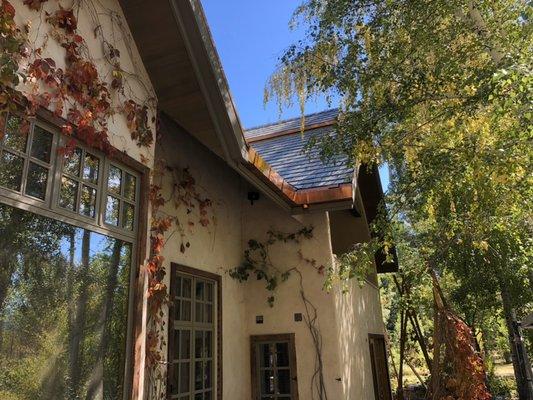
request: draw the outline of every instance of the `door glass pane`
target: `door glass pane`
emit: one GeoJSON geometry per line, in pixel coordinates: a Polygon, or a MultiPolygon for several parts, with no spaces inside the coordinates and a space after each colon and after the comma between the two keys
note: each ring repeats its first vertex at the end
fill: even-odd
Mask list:
{"type": "Polygon", "coordinates": [[[190,298],[191,296],[191,279],[189,278],[183,278],[183,292],[182,296],[185,298],[190,298]]]}
{"type": "Polygon", "coordinates": [[[202,362],[200,361],[196,361],[195,364],[194,380],[195,386],[194,385],[195,390],[201,390],[203,387],[203,371],[202,362]]]}
{"type": "Polygon", "coordinates": [[[288,343],[276,343],[276,354],[277,366],[281,367],[285,367],[289,366],[289,364],[288,343]]]}
{"type": "Polygon", "coordinates": [[[195,349],[195,357],[198,358],[202,358],[203,356],[203,350],[204,346],[203,339],[203,332],[201,331],[196,331],[195,334],[195,343],[194,341],[195,349]]]}
{"type": "Polygon", "coordinates": [[[260,364],[261,367],[272,367],[274,364],[274,359],[273,355],[270,350],[270,344],[266,343],[264,344],[259,344],[260,364]]]}
{"type": "Polygon", "coordinates": [[[121,188],[121,170],[115,166],[111,165],[109,168],[108,185],[108,190],[113,193],[120,194],[121,188]]]}
{"type": "Polygon", "coordinates": [[[180,349],[181,359],[190,359],[191,341],[191,335],[189,330],[184,330],[182,331],[181,332],[181,345],[180,349]]]}
{"type": "Polygon", "coordinates": [[[272,370],[263,370],[260,372],[261,380],[261,394],[273,394],[275,393],[275,389],[274,374],[272,370]]]}
{"type": "Polygon", "coordinates": [[[195,321],[198,322],[203,322],[203,311],[204,311],[203,307],[203,303],[200,303],[196,302],[195,305],[195,321]]]}
{"type": "Polygon", "coordinates": [[[82,189],[80,207],[80,213],[86,216],[93,217],[95,216],[96,200],[96,195],[97,191],[93,188],[82,184],[82,189]]]}
{"type": "Polygon", "coordinates": [[[212,304],[205,304],[204,321],[204,322],[208,323],[212,323],[213,321],[213,308],[212,304]]]}
{"type": "Polygon", "coordinates": [[[177,299],[175,299],[174,302],[174,319],[177,320],[181,320],[181,300],[177,299]]]}
{"type": "Polygon", "coordinates": [[[38,198],[44,200],[45,198],[46,189],[48,178],[48,169],[32,162],[30,162],[28,170],[28,174],[27,178],[25,191],[27,195],[38,198]]]}
{"type": "Polygon", "coordinates": [[[282,369],[284,370],[278,370],[278,393],[281,394],[290,394],[290,380],[291,382],[290,374],[290,370],[286,369],[282,369]]]}
{"type": "Polygon", "coordinates": [[[89,387],[100,387],[101,399],[121,399],[122,395],[128,304],[128,287],[130,278],[131,244],[4,205],[0,206],[0,273],[7,285],[4,297],[0,303],[0,318],[3,338],[0,342],[0,398],[52,400],[75,398],[93,398],[88,392],[89,387]]]}
{"type": "Polygon", "coordinates": [[[204,283],[200,281],[199,280],[196,284],[196,299],[202,301],[204,297],[204,283]]]}
{"type": "Polygon", "coordinates": [[[180,379],[179,366],[179,364],[175,364],[171,366],[173,369],[170,384],[170,393],[171,395],[175,395],[179,393],[178,387],[180,379]]]}
{"type": "Polygon", "coordinates": [[[209,283],[206,284],[207,292],[207,301],[212,302],[213,302],[213,284],[209,283]]]}
{"type": "Polygon", "coordinates": [[[204,388],[211,388],[212,386],[211,378],[212,372],[212,362],[210,361],[206,361],[204,364],[204,388]]]}
{"type": "Polygon", "coordinates": [[[182,300],[181,311],[181,320],[184,321],[191,321],[191,302],[189,301],[184,300],[183,302],[182,300]]]}
{"type": "Polygon", "coordinates": [[[206,331],[205,334],[205,347],[206,357],[212,357],[212,332],[210,331],[206,331]]]}
{"type": "Polygon", "coordinates": [[[6,127],[3,140],[3,144],[10,149],[17,150],[22,152],[26,152],[26,146],[28,135],[28,131],[29,126],[27,121],[23,122],[23,120],[19,117],[10,115],[7,121],[6,127]]]}
{"type": "Polygon", "coordinates": [[[23,166],[24,166],[24,159],[9,152],[4,151],[0,160],[0,186],[13,190],[20,191],[21,187],[23,166]]]}
{"type": "Polygon", "coordinates": [[[99,159],[95,156],[89,153],[87,153],[84,160],[83,179],[89,182],[96,184],[98,180],[99,163],[99,159]]]}
{"type": "Polygon", "coordinates": [[[180,388],[179,393],[186,393],[190,391],[190,365],[189,361],[184,363],[180,363],[180,388]]]}
{"type": "Polygon", "coordinates": [[[78,186],[78,182],[77,182],[64,176],[63,175],[61,184],[60,193],[59,205],[64,208],[72,211],[76,211],[76,206],[78,186]]]}
{"type": "Polygon", "coordinates": [[[50,161],[52,142],[53,138],[53,134],[45,130],[39,126],[35,125],[33,135],[31,150],[31,156],[44,162],[49,163],[50,161]]]}
{"type": "Polygon", "coordinates": [[[116,226],[118,225],[119,211],[119,200],[116,198],[112,196],[107,196],[107,199],[105,215],[105,222],[111,225],[115,225],[116,226]]]}
{"type": "Polygon", "coordinates": [[[64,172],[78,177],[80,173],[81,161],[82,150],[79,148],[75,148],[72,153],[65,155],[63,167],[64,172]]]}

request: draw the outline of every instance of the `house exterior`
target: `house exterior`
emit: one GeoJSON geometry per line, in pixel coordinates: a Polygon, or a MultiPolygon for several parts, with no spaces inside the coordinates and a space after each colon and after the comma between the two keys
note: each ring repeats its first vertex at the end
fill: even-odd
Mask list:
{"type": "MultiPolygon", "coordinates": [[[[376,268],[361,287],[356,281],[344,286],[334,282],[330,291],[323,290],[328,268],[335,266],[335,256],[349,251],[354,244],[371,240],[369,227],[383,195],[377,171],[348,167],[342,157],[324,165],[314,149],[309,155],[303,150],[309,137],[333,133],[336,110],[307,116],[302,134],[300,118],[246,130],[240,124],[199,0],[107,0],[79,2],[72,19],[50,20],[64,11],[56,2],[11,1],[15,22],[25,30],[40,59],[54,59],[54,68],[70,69],[65,36],[86,44],[80,58],[89,53],[101,80],[121,78],[128,83],[110,94],[108,109],[122,109],[127,97],[144,106],[144,118],[129,111],[106,114],[110,152],[81,134],[81,123],[69,123],[68,107],[53,113],[53,102],[40,106],[30,118],[14,108],[3,114],[0,158],[0,399],[84,399],[391,399],[376,273],[392,272],[397,266],[376,255],[376,268]],[[140,127],[158,137],[139,146],[140,127]],[[278,278],[275,285],[255,276],[261,269],[278,278]],[[154,293],[163,288],[169,295],[154,308],[154,293]],[[63,127],[73,126],[72,134],[63,127]]],[[[15,88],[29,97],[49,92],[42,82],[31,80],[15,88]]]]}

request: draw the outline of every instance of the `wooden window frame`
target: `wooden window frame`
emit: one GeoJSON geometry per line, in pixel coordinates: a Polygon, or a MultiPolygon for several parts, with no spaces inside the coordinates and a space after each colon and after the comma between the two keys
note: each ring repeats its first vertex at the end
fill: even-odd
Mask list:
{"type": "MultiPolygon", "coordinates": [[[[0,203],[50,218],[128,242],[132,244],[132,263],[130,267],[130,277],[128,299],[127,331],[126,338],[123,389],[123,399],[140,399],[139,392],[142,368],[142,339],[144,332],[143,321],[144,287],[146,272],[143,266],[147,256],[149,195],[150,187],[150,168],[125,153],[115,148],[111,154],[105,156],[109,163],[117,163],[125,167],[125,171],[132,171],[138,179],[136,191],[136,208],[134,229],[131,234],[124,234],[124,230],[115,230],[99,224],[103,214],[102,205],[96,204],[96,219],[93,223],[91,218],[80,215],[74,215],[67,210],[61,209],[56,202],[56,193],[58,189],[53,187],[53,182],[59,182],[56,175],[62,171],[62,165],[57,165],[58,158],[55,154],[63,139],[60,127],[68,123],[65,119],[44,108],[39,108],[36,113],[35,118],[29,119],[31,132],[26,145],[27,155],[24,162],[23,180],[20,193],[7,188],[0,188],[0,203]],[[45,200],[37,199],[24,194],[24,180],[31,157],[31,138],[35,124],[55,134],[52,143],[51,154],[45,200]]],[[[73,138],[87,150],[96,155],[102,160],[102,153],[74,134],[73,138]]],[[[101,164],[99,174],[104,177],[104,164],[101,164]]]]}
{"type": "Polygon", "coordinates": [[[379,334],[369,333],[368,336],[369,351],[371,362],[374,392],[374,396],[376,400],[380,400],[379,397],[379,385],[378,378],[375,373],[376,369],[376,364],[371,339],[378,339],[383,341],[384,350],[385,356],[385,367],[387,375],[388,389],[390,399],[392,399],[392,392],[390,382],[390,377],[388,361],[388,353],[385,340],[385,336],[383,334],[379,334]]]}
{"type": "MultiPolygon", "coordinates": [[[[196,277],[214,281],[216,285],[216,309],[214,325],[216,328],[215,332],[216,354],[214,358],[216,361],[216,373],[212,375],[216,377],[216,391],[215,400],[222,400],[223,386],[223,363],[222,318],[222,280],[220,275],[172,262],[170,263],[170,287],[169,294],[171,299],[174,295],[175,291],[175,283],[176,273],[180,273],[190,275],[196,277]]],[[[174,340],[171,340],[172,313],[169,311],[167,325],[168,329],[167,340],[168,345],[167,360],[169,360],[174,351],[174,340]]],[[[170,387],[169,381],[172,377],[170,373],[167,373],[167,389],[170,387]]],[[[167,390],[167,398],[171,398],[167,390]]]]}
{"type": "Polygon", "coordinates": [[[295,338],[295,333],[286,333],[284,334],[277,334],[255,335],[250,336],[250,350],[251,374],[252,400],[260,400],[260,389],[256,383],[258,373],[257,366],[258,362],[255,350],[258,343],[265,342],[288,342],[289,346],[290,370],[293,376],[291,378],[291,394],[292,400],[299,400],[298,387],[297,357],[296,353],[295,338]]]}

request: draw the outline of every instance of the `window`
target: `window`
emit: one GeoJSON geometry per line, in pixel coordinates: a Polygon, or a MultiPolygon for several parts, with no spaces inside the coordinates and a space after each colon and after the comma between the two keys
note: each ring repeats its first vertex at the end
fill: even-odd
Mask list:
{"type": "Polygon", "coordinates": [[[17,116],[10,116],[6,120],[3,132],[0,136],[0,162],[2,166],[0,170],[0,186],[10,190],[38,200],[45,200],[53,160],[51,156],[53,151],[53,141],[54,135],[38,126],[28,132],[24,132],[29,128],[28,122],[17,116]]]}
{"type": "Polygon", "coordinates": [[[387,356],[384,337],[383,335],[369,334],[369,344],[373,377],[375,398],[377,400],[391,400],[392,398],[388,368],[387,356]]]}
{"type": "Polygon", "coordinates": [[[37,398],[45,400],[78,398],[119,400],[128,397],[125,388],[129,368],[125,366],[131,292],[132,266],[135,259],[137,216],[139,212],[139,174],[125,166],[110,160],[106,156],[79,143],[67,154],[58,151],[67,141],[55,128],[41,121],[28,121],[10,114],[0,126],[0,398],[32,399],[37,398]],[[108,194],[113,195],[117,203],[116,224],[108,224],[108,194]]]}
{"type": "Polygon", "coordinates": [[[297,400],[298,396],[295,349],[294,334],[281,334],[277,335],[252,336],[251,341],[252,363],[252,387],[254,400],[297,400]]]}
{"type": "Polygon", "coordinates": [[[173,264],[171,282],[171,298],[173,302],[170,319],[168,391],[169,398],[174,399],[201,400],[213,400],[218,398],[217,375],[220,358],[220,352],[216,339],[220,330],[219,319],[217,315],[219,308],[218,300],[219,278],[214,275],[177,266],[173,264]]]}

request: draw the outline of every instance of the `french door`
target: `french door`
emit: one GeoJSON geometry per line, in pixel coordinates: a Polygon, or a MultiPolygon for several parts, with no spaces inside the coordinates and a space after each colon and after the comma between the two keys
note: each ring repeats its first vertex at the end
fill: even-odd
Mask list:
{"type": "Polygon", "coordinates": [[[167,394],[167,399],[192,400],[217,400],[217,378],[218,356],[216,339],[218,330],[217,293],[219,289],[216,279],[210,279],[204,275],[200,276],[180,271],[173,267],[171,283],[171,300],[173,304],[169,318],[169,359],[167,394]]]}
{"type": "Polygon", "coordinates": [[[375,397],[376,400],[392,400],[391,388],[390,383],[388,368],[387,355],[384,337],[383,335],[369,334],[369,342],[373,377],[375,397]]]}
{"type": "Polygon", "coordinates": [[[251,336],[252,371],[252,391],[254,400],[297,400],[298,396],[296,360],[294,334],[280,334],[274,335],[251,336]]]}

